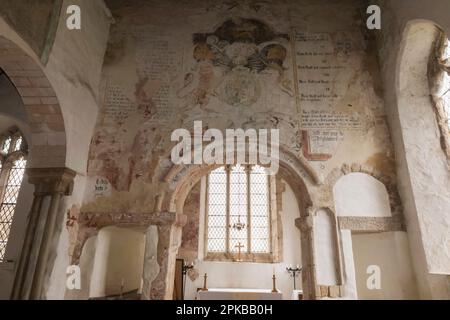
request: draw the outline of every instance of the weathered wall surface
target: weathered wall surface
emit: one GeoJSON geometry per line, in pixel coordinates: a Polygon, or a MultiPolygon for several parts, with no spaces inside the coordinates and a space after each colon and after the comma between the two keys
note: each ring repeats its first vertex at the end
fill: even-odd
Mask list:
{"type": "Polygon", "coordinates": [[[239,4],[235,8],[224,2],[210,4],[200,1],[175,4],[161,1],[136,1],[128,7],[114,1],[109,3],[116,22],[112,30],[104,67],[104,98],[90,152],[88,175],[89,179],[83,211],[100,212],[122,211],[137,212],[152,212],[155,199],[147,195],[162,193],[165,187],[159,180],[162,172],[171,165],[169,155],[174,143],[170,141],[170,133],[177,128],[192,129],[194,120],[202,120],[204,128],[279,128],[282,147],[310,164],[320,180],[325,180],[330,172],[346,163],[369,167],[389,177],[394,177],[393,158],[382,100],[380,96],[375,52],[366,38],[359,16],[361,9],[359,1],[343,1],[333,4],[324,1],[268,2],[239,4]]]}
{"type": "Polygon", "coordinates": [[[203,239],[199,239],[200,235],[199,224],[200,226],[200,218],[201,184],[197,183],[192,189],[185,203],[183,211],[184,214],[187,215],[187,222],[183,229],[182,237],[182,241],[181,245],[179,249],[178,256],[182,258],[187,262],[191,262],[198,258],[198,254],[199,242],[203,239]]]}
{"type": "Polygon", "coordinates": [[[108,2],[116,23],[112,27],[103,69],[102,104],[90,150],[83,212],[116,212],[151,213],[157,210],[157,198],[172,190],[162,179],[171,167],[170,152],[175,143],[170,141],[172,130],[179,128],[193,130],[194,120],[201,120],[204,128],[216,128],[224,132],[228,128],[279,129],[281,147],[307,166],[318,181],[309,190],[314,206],[328,206],[334,210],[332,188],[340,173],[353,171],[370,173],[389,186],[390,203],[398,219],[400,205],[396,201],[394,157],[383,104],[376,51],[361,17],[365,10],[363,1],[348,1],[332,3],[325,1],[244,2],[233,6],[224,1],[212,4],[204,1],[172,2],[158,1],[108,2]]]}
{"type": "Polygon", "coordinates": [[[379,38],[380,62],[383,78],[386,108],[396,152],[396,162],[399,181],[399,190],[402,198],[413,260],[421,298],[449,298],[449,290],[446,279],[450,273],[449,237],[450,233],[450,205],[449,201],[450,191],[450,172],[448,168],[448,161],[439,143],[439,132],[430,97],[430,91],[427,75],[428,60],[432,51],[433,39],[437,34],[437,26],[450,35],[450,23],[448,17],[450,2],[443,0],[433,1],[433,6],[421,0],[405,1],[381,1],[384,15],[384,24],[379,38]]]}
{"type": "Polygon", "coordinates": [[[55,33],[58,23],[58,18],[63,0],[57,0],[37,1],[29,0],[23,1],[7,0],[3,0],[0,14],[13,28],[31,47],[38,57],[43,57],[45,62],[48,57],[48,53],[53,43],[55,33]]]}
{"type": "MultiPolygon", "coordinates": [[[[107,1],[116,22],[109,34],[111,18],[102,1],[64,0],[63,8],[70,4],[80,4],[83,14],[83,27],[79,32],[65,29],[65,14],[61,15],[47,66],[39,65],[38,43],[21,36],[0,18],[0,34],[16,43],[42,68],[57,96],[64,121],[66,150],[64,165],[82,174],[77,177],[73,196],[65,200],[63,212],[76,205],[86,212],[123,212],[150,213],[155,211],[155,198],[171,188],[160,179],[172,165],[169,158],[171,148],[170,133],[177,128],[192,129],[194,120],[202,120],[204,128],[279,128],[282,147],[308,166],[318,181],[310,191],[314,206],[333,206],[332,188],[340,171],[370,172],[387,186],[392,208],[401,205],[392,201],[396,192],[397,175],[407,220],[408,233],[421,297],[447,298],[445,275],[449,274],[448,232],[449,228],[449,173],[446,159],[439,153],[437,124],[426,110],[427,90],[420,86],[420,102],[401,110],[397,98],[408,96],[407,81],[399,88],[396,70],[400,61],[403,31],[408,21],[415,19],[434,21],[450,35],[448,0],[435,0],[432,7],[420,0],[381,1],[385,10],[394,13],[384,17],[378,53],[361,17],[365,12],[364,2],[357,0],[327,1],[323,0],[226,2],[186,1],[107,1]],[[386,118],[390,125],[396,153],[395,157],[386,118]]],[[[67,253],[74,231],[68,232],[61,220],[62,232],[55,255],[52,282],[47,284],[49,297],[58,298],[64,295],[64,272],[69,260],[67,253]]],[[[61,137],[47,142],[51,146],[63,146],[61,137]]],[[[410,70],[424,73],[423,65],[410,70]]],[[[48,162],[56,158],[49,152],[48,162]]]]}

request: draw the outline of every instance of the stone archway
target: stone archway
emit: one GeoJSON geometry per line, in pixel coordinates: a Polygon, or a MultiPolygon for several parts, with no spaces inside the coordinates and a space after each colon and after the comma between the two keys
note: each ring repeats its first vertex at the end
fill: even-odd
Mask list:
{"type": "MultiPolygon", "coordinates": [[[[300,211],[300,217],[296,220],[296,225],[301,231],[301,246],[303,270],[302,275],[302,280],[305,299],[316,299],[317,293],[314,261],[312,213],[310,209],[313,206],[310,194],[312,189],[318,184],[318,179],[313,170],[308,166],[306,162],[304,163],[289,152],[281,150],[279,160],[279,169],[278,173],[279,177],[288,183],[294,192],[300,211]]],[[[159,210],[164,211],[174,212],[178,215],[183,215],[183,208],[185,201],[193,187],[199,182],[202,177],[206,175],[211,171],[218,167],[218,165],[184,165],[180,166],[174,166],[169,170],[164,179],[168,185],[170,191],[164,195],[160,202],[159,210]]],[[[168,278],[171,284],[173,282],[174,268],[170,268],[167,271],[168,278]]],[[[171,252],[176,256],[176,250],[171,252]]],[[[181,238],[181,230],[179,230],[179,235],[181,238]]],[[[172,261],[176,258],[172,256],[172,261]]]]}
{"type": "Polygon", "coordinates": [[[36,61],[20,47],[7,38],[0,36],[0,69],[8,78],[15,87],[24,107],[26,115],[26,121],[30,129],[30,136],[28,140],[29,152],[27,171],[29,182],[35,186],[33,202],[26,227],[25,236],[16,271],[11,299],[41,299],[44,295],[44,288],[50,276],[52,264],[49,260],[52,254],[52,245],[59,234],[58,226],[61,222],[59,208],[63,196],[71,194],[76,173],[66,167],[66,137],[65,126],[61,108],[57,96],[40,63],[36,61]]]}
{"type": "MultiPolygon", "coordinates": [[[[396,230],[404,230],[403,205],[398,191],[395,174],[388,174],[380,172],[371,166],[355,164],[345,164],[340,167],[342,168],[337,168],[330,172],[325,181],[323,191],[331,201],[328,206],[332,207],[334,212],[336,212],[334,197],[334,188],[337,182],[343,177],[352,173],[360,173],[368,175],[381,183],[386,189],[389,199],[389,204],[392,216],[384,218],[371,218],[372,222],[371,227],[375,226],[381,230],[389,229],[396,230]]],[[[338,217],[339,224],[342,229],[348,228],[349,229],[357,230],[367,224],[364,220],[368,218],[348,217],[338,217]]]]}
{"type": "Polygon", "coordinates": [[[66,159],[66,138],[64,122],[58,99],[49,81],[43,71],[40,65],[36,62],[18,46],[4,37],[0,36],[0,68],[12,82],[16,88],[22,100],[27,116],[31,132],[31,140],[29,144],[31,157],[29,166],[34,168],[55,167],[64,167],[66,159]]]}

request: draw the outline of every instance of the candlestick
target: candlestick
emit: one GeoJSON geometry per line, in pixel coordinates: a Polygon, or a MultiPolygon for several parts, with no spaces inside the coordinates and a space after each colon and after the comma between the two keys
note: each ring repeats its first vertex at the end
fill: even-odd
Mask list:
{"type": "Polygon", "coordinates": [[[205,273],[204,276],[204,281],[203,288],[200,290],[204,291],[208,291],[207,286],[207,273],[205,273]]]}
{"type": "Polygon", "coordinates": [[[296,278],[299,272],[300,273],[302,270],[302,266],[301,268],[298,264],[294,269],[290,264],[288,268],[287,266],[286,269],[290,274],[293,278],[294,282],[294,290],[296,290],[296,278]]]}
{"type": "Polygon", "coordinates": [[[124,298],[123,297],[124,282],[124,278],[121,279],[120,295],[120,299],[124,298]]]}
{"type": "Polygon", "coordinates": [[[188,271],[193,269],[194,267],[194,263],[193,261],[190,263],[183,262],[182,270],[183,280],[183,300],[184,298],[186,286],[186,282],[187,276],[188,271]]]}
{"type": "Polygon", "coordinates": [[[278,291],[276,288],[276,277],[274,272],[272,279],[273,280],[273,284],[272,293],[277,293],[278,291]]]}
{"type": "Polygon", "coordinates": [[[189,263],[184,263],[182,269],[183,275],[186,275],[188,271],[194,268],[194,264],[192,261],[189,265],[189,263]]]}

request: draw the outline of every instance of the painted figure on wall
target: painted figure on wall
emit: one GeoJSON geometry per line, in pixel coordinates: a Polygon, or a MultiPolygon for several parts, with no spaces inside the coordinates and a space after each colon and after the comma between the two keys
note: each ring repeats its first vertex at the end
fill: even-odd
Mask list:
{"type": "Polygon", "coordinates": [[[213,95],[229,105],[239,107],[247,107],[252,105],[260,98],[262,86],[258,75],[276,73],[276,83],[282,91],[292,96],[289,80],[285,76],[285,63],[287,56],[286,44],[288,40],[288,35],[275,33],[263,22],[253,19],[236,18],[227,20],[212,33],[203,33],[195,34],[193,38],[194,45],[193,54],[196,63],[195,72],[186,73],[184,87],[177,93],[180,98],[191,96],[191,103],[203,106],[209,103],[209,95],[213,95]]]}

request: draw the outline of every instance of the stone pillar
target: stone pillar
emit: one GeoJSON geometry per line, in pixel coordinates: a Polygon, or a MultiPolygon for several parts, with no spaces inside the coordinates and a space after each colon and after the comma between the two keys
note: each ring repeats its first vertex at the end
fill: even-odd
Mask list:
{"type": "Polygon", "coordinates": [[[317,282],[315,260],[313,220],[313,215],[312,210],[307,209],[308,215],[299,218],[295,220],[296,226],[300,229],[301,235],[301,242],[302,264],[302,281],[304,296],[305,300],[315,300],[317,296],[317,282]]]}
{"type": "Polygon", "coordinates": [[[34,198],[30,213],[23,246],[15,277],[12,295],[11,299],[38,299],[42,298],[44,284],[49,272],[48,267],[50,267],[48,263],[51,247],[55,240],[59,235],[54,233],[57,228],[57,224],[64,212],[59,212],[61,201],[64,195],[70,195],[72,190],[73,180],[76,174],[75,172],[67,168],[32,168],[27,170],[29,182],[35,186],[34,198]]]}
{"type": "Polygon", "coordinates": [[[176,219],[167,219],[162,223],[154,224],[150,226],[147,232],[146,249],[144,264],[142,299],[149,300],[172,300],[173,291],[175,270],[175,265],[178,249],[181,243],[182,231],[182,227],[186,222],[186,216],[182,215],[167,214],[173,215],[176,219]]]}

